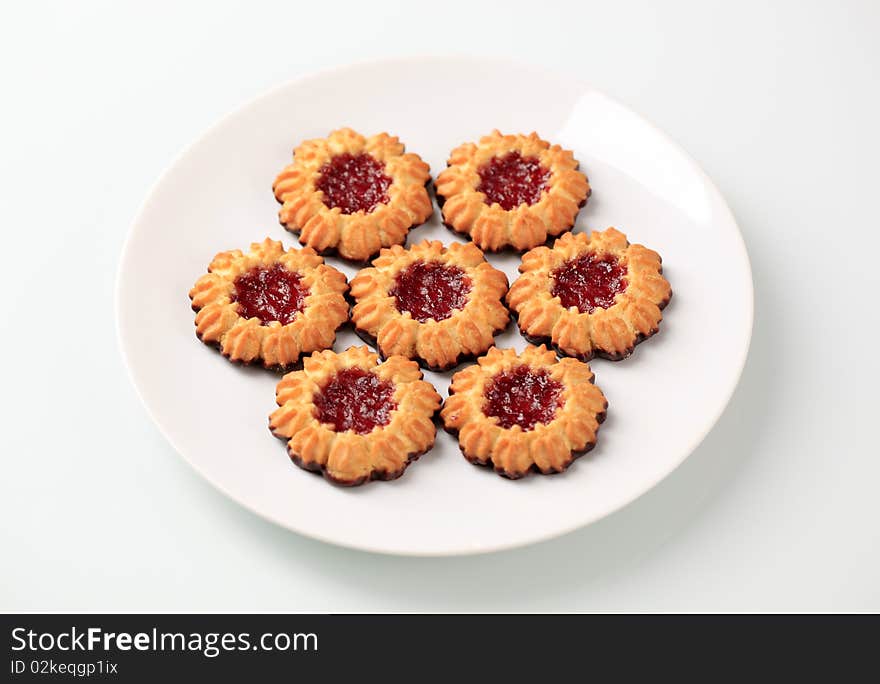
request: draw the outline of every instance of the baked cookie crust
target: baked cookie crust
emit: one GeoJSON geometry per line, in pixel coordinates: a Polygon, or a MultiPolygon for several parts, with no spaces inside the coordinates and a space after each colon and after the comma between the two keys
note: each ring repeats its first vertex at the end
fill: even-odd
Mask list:
{"type": "Polygon", "coordinates": [[[595,231],[590,234],[568,234],[558,239],[552,248],[537,247],[524,255],[519,270],[522,275],[511,286],[506,299],[523,335],[533,342],[549,342],[562,354],[584,360],[597,356],[613,360],[620,360],[630,355],[637,344],[658,332],[663,310],[673,294],[670,285],[662,274],[662,260],[658,253],[639,244],[630,244],[624,234],[613,227],[603,231],[595,231]],[[561,297],[554,290],[558,276],[568,265],[575,264],[578,259],[604,260],[607,269],[616,268],[622,275],[615,284],[614,289],[624,288],[614,294],[609,306],[583,307],[576,305],[564,306],[561,297]]]}
{"type": "MultiPolygon", "coordinates": [[[[196,334],[205,343],[217,347],[228,360],[245,364],[261,362],[264,367],[279,370],[286,370],[296,366],[302,354],[331,347],[335,340],[336,332],[348,319],[348,305],[344,296],[348,288],[344,274],[324,263],[323,258],[310,248],[285,250],[281,242],[267,238],[261,243],[252,243],[248,251],[234,250],[217,253],[208,268],[208,273],[199,278],[189,293],[193,308],[197,313],[195,318],[196,334]],[[284,274],[292,274],[301,289],[302,300],[291,321],[285,324],[278,320],[263,321],[258,317],[246,317],[242,315],[243,302],[237,300],[236,280],[280,268],[284,274]]],[[[282,299],[289,294],[285,289],[282,299]]]]}
{"type": "MultiPolygon", "coordinates": [[[[502,301],[508,287],[507,276],[489,264],[480,250],[472,243],[454,243],[446,247],[441,242],[426,240],[407,249],[397,246],[382,250],[372,267],[363,269],[352,279],[350,293],[355,301],[352,311],[352,321],[358,334],[375,345],[383,357],[398,355],[413,359],[425,368],[437,371],[448,370],[466,359],[481,355],[492,345],[494,336],[508,326],[509,314],[502,301]],[[413,272],[409,270],[422,264],[432,268],[441,267],[456,272],[468,290],[456,303],[463,304],[460,308],[450,307],[442,314],[427,318],[399,308],[400,304],[395,295],[401,276],[413,272]]],[[[427,302],[441,298],[427,280],[427,302]]]]}
{"type": "Polygon", "coordinates": [[[604,421],[608,404],[602,392],[594,383],[594,377],[587,363],[568,358],[558,360],[554,352],[542,345],[538,347],[529,346],[519,355],[513,349],[501,350],[494,347],[474,365],[461,370],[453,376],[448,398],[443,405],[441,416],[446,430],[457,435],[462,453],[472,463],[491,467],[501,476],[516,480],[532,472],[547,474],[563,472],[577,457],[595,447],[599,425],[604,421]],[[500,377],[508,377],[516,373],[532,374],[557,388],[559,393],[552,396],[557,408],[547,411],[552,417],[546,422],[526,423],[526,430],[520,425],[524,421],[520,415],[518,422],[505,428],[506,422],[492,413],[489,403],[493,396],[493,382],[500,377]]]}
{"type": "MultiPolygon", "coordinates": [[[[292,163],[283,169],[273,184],[274,197],[282,204],[279,214],[280,221],[290,232],[299,233],[299,241],[321,253],[335,253],[350,261],[366,262],[382,248],[404,243],[409,230],[427,220],[433,212],[433,206],[425,185],[430,181],[429,167],[417,154],[407,153],[397,137],[384,132],[367,138],[348,127],[331,132],[329,137],[305,141],[294,150],[292,163]],[[332,188],[325,186],[324,177],[335,160],[345,160],[355,165],[360,161],[374,167],[383,182],[375,188],[369,180],[360,179],[366,185],[351,190],[362,197],[365,190],[376,194],[376,203],[348,214],[352,207],[334,206],[328,195],[332,188]]],[[[350,181],[345,169],[333,180],[337,188],[350,181]]]]}
{"type": "Polygon", "coordinates": [[[524,251],[545,243],[549,237],[555,237],[572,228],[579,209],[585,205],[591,191],[587,177],[579,171],[572,152],[543,140],[534,132],[528,135],[504,135],[495,130],[475,143],[466,143],[451,151],[446,169],[439,174],[435,182],[436,193],[442,209],[444,224],[455,232],[469,236],[481,250],[494,252],[507,248],[524,251]],[[481,189],[488,166],[503,160],[512,154],[517,155],[520,163],[529,162],[534,168],[520,169],[522,174],[541,187],[540,194],[533,203],[524,202],[507,208],[489,198],[481,189]]]}
{"type": "Polygon", "coordinates": [[[273,435],[286,441],[290,458],[301,468],[322,473],[327,480],[345,486],[355,486],[371,480],[390,480],[401,476],[409,464],[433,447],[436,431],[433,418],[440,405],[440,397],[432,385],[424,380],[417,363],[399,356],[392,356],[380,364],[377,355],[366,347],[353,347],[339,354],[331,351],[316,352],[303,360],[303,369],[285,375],[277,385],[276,400],[279,407],[269,417],[269,427],[273,435]],[[337,378],[353,369],[363,377],[375,376],[374,385],[382,385],[390,394],[379,424],[367,432],[350,429],[338,432],[333,424],[319,421],[322,392],[337,378]]]}

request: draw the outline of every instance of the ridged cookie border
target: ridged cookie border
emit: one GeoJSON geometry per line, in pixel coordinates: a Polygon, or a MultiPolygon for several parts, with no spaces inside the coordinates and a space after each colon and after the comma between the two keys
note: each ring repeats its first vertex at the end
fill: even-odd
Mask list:
{"type": "Polygon", "coordinates": [[[349,487],[375,480],[392,480],[401,476],[410,464],[433,447],[436,436],[435,416],[442,400],[434,387],[424,379],[416,362],[396,355],[380,363],[377,353],[363,347],[352,347],[341,353],[330,351],[317,352],[304,359],[302,370],[289,373],[282,378],[276,389],[277,409],[269,415],[269,428],[273,435],[285,441],[290,459],[302,469],[321,473],[328,482],[349,487]],[[337,432],[330,426],[319,422],[314,414],[314,396],[331,377],[341,370],[356,367],[374,373],[382,380],[391,382],[396,386],[393,397],[398,406],[390,414],[389,423],[363,435],[352,431],[337,432]]]}
{"type": "Polygon", "coordinates": [[[603,393],[595,384],[595,377],[587,363],[568,358],[560,359],[543,345],[537,347],[529,345],[519,354],[514,350],[493,348],[475,364],[453,375],[448,397],[439,413],[446,431],[457,436],[462,454],[470,463],[491,467],[498,474],[509,479],[519,479],[531,473],[552,474],[564,472],[577,458],[595,448],[600,424],[605,420],[608,403],[603,393]],[[518,425],[502,428],[495,417],[486,416],[483,411],[485,387],[496,374],[522,365],[548,371],[551,377],[563,385],[563,402],[550,423],[537,423],[532,430],[525,431],[518,425]]]}
{"type": "Polygon", "coordinates": [[[405,152],[405,147],[397,137],[384,132],[366,137],[348,127],[332,131],[326,138],[306,140],[294,150],[293,161],[280,172],[273,184],[273,193],[281,205],[278,219],[286,229],[298,235],[301,244],[311,247],[321,254],[335,254],[349,261],[365,263],[383,247],[404,243],[410,230],[428,220],[433,213],[433,205],[426,186],[430,181],[430,167],[417,154],[405,152]],[[324,204],[322,191],[316,188],[321,168],[334,157],[346,153],[354,155],[366,153],[384,164],[386,174],[392,181],[388,189],[389,202],[377,205],[369,214],[361,211],[346,215],[338,208],[331,208],[324,204]]]}
{"type": "Polygon", "coordinates": [[[474,143],[466,143],[452,150],[445,169],[437,176],[435,190],[445,225],[456,233],[467,236],[484,251],[496,252],[509,248],[522,252],[541,244],[573,228],[578,211],[586,204],[591,192],[589,181],[571,152],[540,138],[537,133],[505,135],[496,130],[474,143]],[[515,150],[523,156],[536,157],[551,174],[541,198],[532,205],[523,204],[507,211],[497,203],[487,204],[485,195],[477,189],[480,183],[479,168],[493,157],[502,156],[515,150]]]}
{"type": "Polygon", "coordinates": [[[328,265],[310,248],[285,250],[281,242],[267,238],[259,243],[252,243],[248,251],[232,250],[218,253],[209,264],[207,273],[199,278],[189,293],[192,309],[197,312],[195,319],[196,335],[202,342],[215,347],[230,361],[247,365],[259,361],[267,369],[285,371],[296,367],[302,354],[331,347],[335,340],[337,330],[348,321],[349,308],[345,296],[349,286],[343,273],[328,265]],[[277,264],[300,274],[309,294],[305,297],[302,310],[291,323],[284,325],[275,320],[265,325],[257,318],[244,318],[238,312],[238,304],[232,301],[237,276],[257,266],[269,267],[277,264]]]}
{"type": "Polygon", "coordinates": [[[507,328],[511,316],[502,301],[509,287],[506,275],[487,262],[482,252],[472,243],[455,243],[445,246],[440,242],[425,240],[406,249],[399,246],[383,249],[371,267],[363,269],[351,280],[350,296],[354,302],[351,319],[357,334],[377,348],[382,358],[398,354],[415,360],[424,368],[434,371],[445,371],[482,354],[492,346],[495,336],[507,328]],[[417,261],[435,262],[460,268],[472,284],[465,306],[440,322],[432,319],[423,322],[413,319],[410,313],[398,310],[393,296],[388,294],[400,272],[417,261]]]}
{"type": "Polygon", "coordinates": [[[551,247],[538,247],[525,254],[519,269],[521,274],[510,287],[506,300],[521,332],[532,343],[550,343],[560,354],[587,361],[596,356],[617,362],[631,355],[637,345],[658,332],[663,310],[672,298],[671,286],[662,273],[662,261],[659,254],[639,244],[630,244],[625,234],[612,227],[602,231],[564,235],[551,247]],[[627,288],[617,295],[614,304],[607,309],[598,308],[591,312],[581,312],[575,307],[564,308],[558,298],[552,295],[553,271],[573,259],[589,253],[614,255],[627,269],[627,288]]]}

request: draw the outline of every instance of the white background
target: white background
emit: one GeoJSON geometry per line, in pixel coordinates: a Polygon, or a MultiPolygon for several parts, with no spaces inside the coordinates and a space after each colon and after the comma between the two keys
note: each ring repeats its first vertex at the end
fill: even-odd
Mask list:
{"type": "MultiPolygon", "coordinates": [[[[316,2],[299,6],[290,0],[276,3],[17,4],[0,16],[0,189],[2,244],[2,475],[0,479],[0,609],[59,610],[880,610],[880,448],[878,442],[880,227],[877,207],[880,179],[880,5],[870,2],[685,3],[619,2],[316,2]],[[517,551],[459,559],[404,559],[344,550],[305,539],[264,522],[218,494],[189,469],[154,429],[128,381],[116,343],[113,292],[117,261],[129,224],[154,181],[179,151],[222,115],[272,86],[315,69],[368,58],[426,53],[508,56],[577,74],[657,123],[686,148],[716,181],[740,222],[751,257],[756,290],[756,320],[749,362],[727,412],[700,448],[660,486],[626,509],[580,532],[517,551]]],[[[453,91],[412,107],[466,108],[453,91]]]]}

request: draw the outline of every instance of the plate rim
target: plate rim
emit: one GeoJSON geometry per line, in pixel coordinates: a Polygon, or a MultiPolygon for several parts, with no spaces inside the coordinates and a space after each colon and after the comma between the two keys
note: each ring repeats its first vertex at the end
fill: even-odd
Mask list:
{"type": "Polygon", "coordinates": [[[240,104],[219,118],[180,150],[165,167],[149,188],[128,227],[117,265],[114,290],[114,312],[117,343],[126,373],[140,402],[153,424],[176,453],[205,481],[229,499],[258,517],[304,537],[343,548],[398,557],[453,557],[483,555],[524,547],[562,537],[606,518],[627,507],[655,488],[676,471],[694,452],[712,431],[728,407],[741,378],[750,352],[754,326],[754,278],[748,251],[742,231],[726,199],[710,176],[685,148],[650,119],[628,105],[594,87],[579,76],[565,70],[557,70],[522,60],[493,56],[425,54],[358,60],[311,71],[273,86],[240,104]],[[663,140],[685,160],[688,166],[704,183],[726,215],[735,232],[743,265],[748,276],[747,310],[748,324],[733,380],[723,393],[724,398],[715,414],[698,433],[675,463],[640,491],[619,501],[599,514],[575,522],[546,533],[510,542],[482,544],[479,548],[465,546],[454,549],[410,551],[336,539],[296,525],[255,508],[250,502],[231,493],[223,484],[207,474],[180,448],[148,402],[138,382],[127,350],[122,322],[122,293],[125,287],[126,267],[132,257],[132,245],[137,226],[141,223],[152,197],[171,173],[199,144],[232,119],[262,100],[271,98],[277,93],[309,81],[348,71],[431,60],[437,62],[459,62],[486,63],[520,70],[527,69],[549,80],[576,83],[581,90],[596,93],[635,117],[663,140]]]}

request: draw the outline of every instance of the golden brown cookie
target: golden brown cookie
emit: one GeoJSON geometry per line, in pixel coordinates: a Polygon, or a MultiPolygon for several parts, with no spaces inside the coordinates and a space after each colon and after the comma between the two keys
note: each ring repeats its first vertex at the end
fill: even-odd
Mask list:
{"type": "Polygon", "coordinates": [[[307,140],[294,150],[293,162],[279,174],[273,185],[276,198],[282,205],[279,214],[280,221],[289,230],[299,233],[299,241],[321,253],[335,253],[349,260],[365,262],[379,252],[380,248],[404,243],[409,230],[427,220],[433,212],[433,206],[425,185],[430,180],[429,167],[417,154],[407,153],[397,137],[382,133],[366,138],[348,127],[333,132],[326,138],[307,140]]]}
{"type": "Polygon", "coordinates": [[[545,474],[563,472],[578,456],[595,447],[598,428],[605,418],[607,402],[601,390],[593,384],[594,377],[588,364],[572,359],[557,360],[556,355],[543,346],[529,346],[519,355],[513,349],[501,350],[494,347],[474,365],[461,370],[453,376],[448,397],[440,413],[447,431],[457,434],[462,454],[472,463],[489,466],[505,478],[518,479],[533,471],[545,474]]]}
{"type": "Polygon", "coordinates": [[[344,274],[327,265],[311,248],[285,250],[282,243],[266,238],[262,243],[253,243],[248,251],[235,250],[218,253],[209,265],[207,274],[199,278],[189,293],[193,309],[198,312],[195,318],[197,336],[205,343],[218,347],[223,355],[233,361],[247,364],[258,361],[268,368],[284,370],[296,366],[301,354],[331,347],[335,340],[336,330],[348,320],[348,306],[344,296],[348,288],[344,274]]]}
{"type": "Polygon", "coordinates": [[[424,241],[407,249],[397,246],[382,250],[372,267],[361,270],[351,281],[351,295],[356,301],[352,311],[352,320],[358,334],[376,346],[383,358],[396,354],[417,360],[423,366],[432,370],[447,370],[463,360],[484,353],[492,344],[494,335],[506,328],[510,315],[501,301],[507,290],[508,282],[504,273],[492,267],[473,243],[454,243],[445,248],[439,241],[424,241]]]}
{"type": "Polygon", "coordinates": [[[632,353],[636,344],[658,332],[663,310],[672,295],[671,287],[662,274],[661,258],[657,253],[639,244],[630,244],[624,234],[613,228],[589,234],[568,234],[559,239],[552,248],[538,247],[524,255],[519,269],[522,275],[513,283],[506,299],[517,320],[521,332],[532,341],[550,341],[561,353],[584,360],[597,356],[614,360],[623,359],[632,353]]]}
{"type": "Polygon", "coordinates": [[[522,251],[530,249],[572,228],[577,214],[590,195],[590,187],[586,176],[580,172],[572,152],[543,140],[534,132],[528,135],[503,135],[496,130],[476,143],[468,143],[455,148],[450,154],[447,167],[436,179],[435,188],[442,210],[444,224],[455,232],[467,235],[484,251],[496,251],[509,247],[522,251]]]}
{"type": "Polygon", "coordinates": [[[379,364],[377,355],[365,347],[353,347],[339,354],[330,351],[318,352],[304,359],[303,369],[285,375],[277,386],[276,400],[279,407],[270,415],[269,426],[274,435],[287,441],[288,454],[296,464],[307,470],[320,471],[327,480],[345,486],[358,485],[370,480],[390,480],[401,476],[408,465],[433,447],[436,431],[433,418],[440,405],[440,398],[433,386],[424,380],[417,363],[399,356],[393,356],[379,364]]]}

